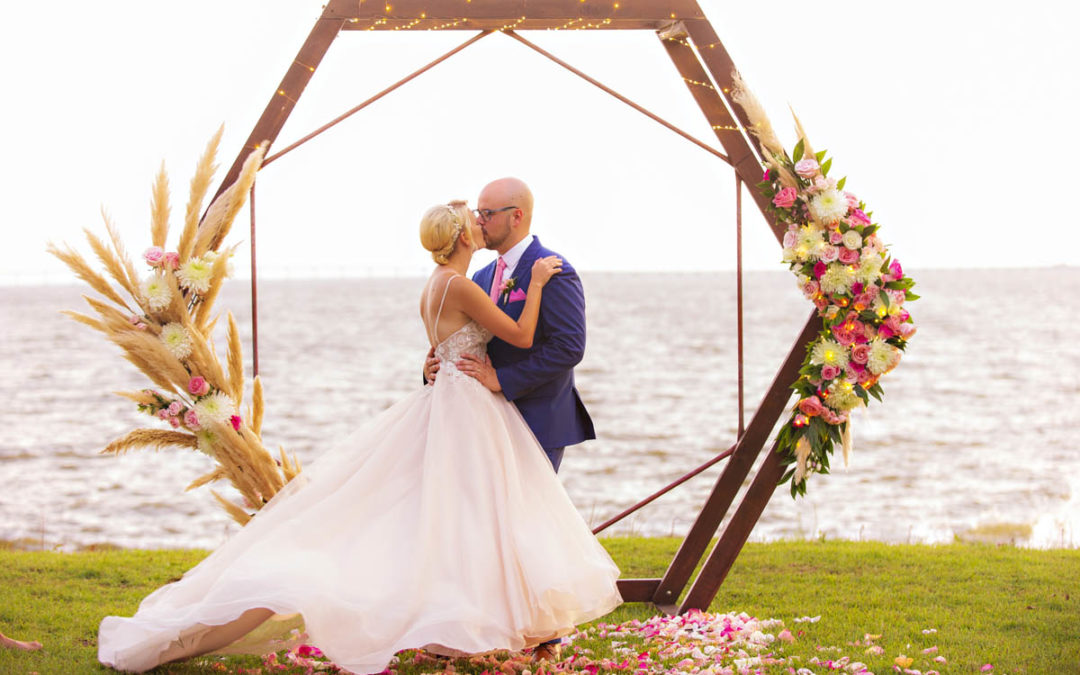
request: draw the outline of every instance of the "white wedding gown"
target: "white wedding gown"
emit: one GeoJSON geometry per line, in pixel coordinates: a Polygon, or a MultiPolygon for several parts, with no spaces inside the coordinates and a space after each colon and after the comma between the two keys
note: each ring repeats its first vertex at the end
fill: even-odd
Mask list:
{"type": "MultiPolygon", "coordinates": [[[[436,382],[406,397],[317,459],[257,513],[248,524],[178,581],[152,592],[131,618],[106,616],[99,630],[99,661],[120,670],[140,672],[158,666],[165,651],[179,639],[190,641],[254,608],[266,608],[280,615],[301,614],[308,641],[339,666],[360,674],[382,671],[396,652],[407,648],[440,647],[473,654],[498,649],[516,650],[572,632],[575,625],[607,614],[622,601],[615,584],[620,572],[576,510],[516,407],[453,366],[462,353],[484,354],[490,334],[471,321],[439,344],[435,353],[443,363],[436,382]]],[[[281,648],[280,641],[241,642],[226,651],[263,653],[281,648]]]]}

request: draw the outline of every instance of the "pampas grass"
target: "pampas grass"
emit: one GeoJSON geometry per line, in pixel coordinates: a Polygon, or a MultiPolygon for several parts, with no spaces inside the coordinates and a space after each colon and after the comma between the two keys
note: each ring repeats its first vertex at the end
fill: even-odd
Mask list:
{"type": "MultiPolygon", "coordinates": [[[[759,140],[764,160],[769,168],[777,172],[782,184],[786,187],[795,187],[799,185],[797,178],[788,170],[782,160],[787,154],[766,113],[764,107],[748,87],[737,71],[733,71],[732,75],[734,84],[731,97],[744,111],[750,123],[749,131],[759,140]]],[[[804,157],[813,157],[814,153],[799,119],[792,110],[798,137],[803,141],[804,157]]]]}
{"type": "Polygon", "coordinates": [[[185,213],[185,225],[178,244],[179,259],[181,263],[186,262],[191,256],[194,246],[204,200],[218,166],[214,163],[224,128],[223,124],[211,139],[198,163],[190,185],[190,194],[185,213]]]}
{"type": "MultiPolygon", "coordinates": [[[[140,410],[165,420],[171,429],[138,428],[109,444],[102,453],[121,454],[136,448],[200,450],[215,459],[216,467],[194,480],[188,490],[225,479],[242,495],[244,507],[212,491],[215,498],[233,519],[243,524],[251,518],[248,508],[257,510],[301,470],[298,461],[288,459],[283,450],[280,464],[261,443],[261,432],[264,404],[262,382],[255,381],[252,407],[245,422],[238,414],[245,391],[240,331],[233,316],[228,313],[227,358],[224,367],[210,337],[218,318],[212,308],[228,273],[228,264],[236,246],[218,251],[253,184],[264,154],[261,146],[247,157],[239,179],[208,207],[205,218],[198,219],[216,167],[214,162],[223,131],[219,128],[199,160],[192,180],[177,251],[158,261],[148,260],[150,274],[160,275],[164,284],[159,303],[152,308],[143,293],[140,277],[107,213],[103,211],[108,240],[85,230],[88,244],[107,274],[96,272],[82,255],[69,246],[48,245],[48,249],[103,298],[83,296],[98,317],[65,310],[67,316],[104,334],[157,388],[116,393],[137,405],[140,410]],[[194,256],[205,256],[212,251],[218,254],[211,267],[209,284],[195,290],[179,286],[176,267],[194,256]],[[176,324],[167,332],[162,330],[167,324],[176,324]]],[[[170,201],[168,176],[163,164],[152,185],[150,243],[165,250],[169,232],[170,201]]]]}
{"type": "Polygon", "coordinates": [[[197,444],[196,438],[191,433],[147,428],[140,428],[132,431],[111,443],[102,450],[102,454],[123,454],[134,448],[150,448],[156,450],[174,446],[178,447],[195,448],[197,444]]]}

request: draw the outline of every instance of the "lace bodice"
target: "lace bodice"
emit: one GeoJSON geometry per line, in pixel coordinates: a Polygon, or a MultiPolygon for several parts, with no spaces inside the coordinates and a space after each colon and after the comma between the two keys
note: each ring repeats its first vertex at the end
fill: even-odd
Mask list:
{"type": "Polygon", "coordinates": [[[437,377],[465,377],[471,380],[472,378],[460,372],[454,364],[465,354],[470,354],[482,358],[486,355],[487,342],[491,339],[491,333],[474,321],[470,321],[446,338],[436,347],[435,354],[440,361],[440,369],[437,377]]]}
{"type": "Polygon", "coordinates": [[[481,358],[486,357],[486,345],[493,335],[472,319],[442,340],[438,341],[436,331],[448,290],[455,277],[451,277],[445,285],[436,315],[428,327],[429,339],[436,344],[435,355],[441,362],[438,377],[465,378],[475,383],[475,379],[463,373],[457,368],[456,363],[463,355],[468,354],[481,358]]]}

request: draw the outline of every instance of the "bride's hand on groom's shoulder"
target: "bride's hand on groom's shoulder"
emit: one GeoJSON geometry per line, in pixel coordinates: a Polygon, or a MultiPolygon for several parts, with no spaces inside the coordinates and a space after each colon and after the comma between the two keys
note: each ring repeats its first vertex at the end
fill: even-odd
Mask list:
{"type": "Polygon", "coordinates": [[[437,373],[440,367],[440,361],[435,355],[435,350],[432,346],[426,356],[423,372],[424,379],[428,383],[433,384],[436,378],[437,373]]]}
{"type": "Polygon", "coordinates": [[[555,255],[537,259],[532,267],[531,280],[531,284],[539,284],[542,288],[550,279],[550,278],[559,272],[563,263],[562,259],[555,255]]]}

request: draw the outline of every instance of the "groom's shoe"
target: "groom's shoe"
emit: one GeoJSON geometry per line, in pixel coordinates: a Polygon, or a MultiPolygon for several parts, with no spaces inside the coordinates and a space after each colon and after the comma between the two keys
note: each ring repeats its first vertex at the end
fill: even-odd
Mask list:
{"type": "Polygon", "coordinates": [[[561,645],[558,641],[553,643],[543,643],[535,647],[532,654],[531,661],[534,663],[545,661],[555,662],[560,660],[561,645]]]}

